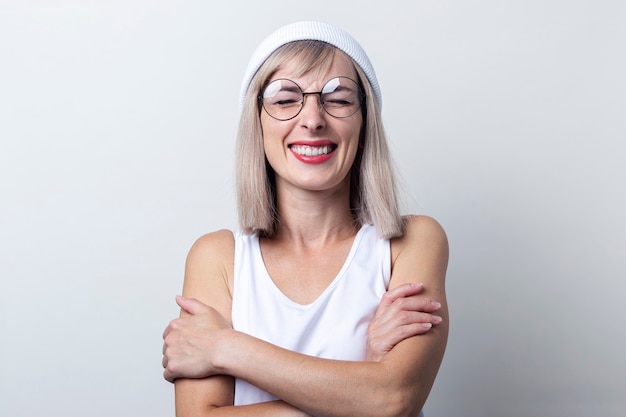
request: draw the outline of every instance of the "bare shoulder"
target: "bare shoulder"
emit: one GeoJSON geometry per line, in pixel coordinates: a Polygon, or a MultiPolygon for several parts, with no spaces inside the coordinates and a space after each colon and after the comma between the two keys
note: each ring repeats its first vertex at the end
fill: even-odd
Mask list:
{"type": "Polygon", "coordinates": [[[446,233],[438,221],[428,216],[407,216],[403,218],[406,226],[405,236],[412,240],[413,239],[425,239],[439,241],[446,241],[446,233]]]}
{"type": "Polygon", "coordinates": [[[203,235],[194,242],[188,253],[185,268],[185,274],[183,290],[183,295],[197,299],[215,308],[226,318],[230,321],[232,301],[232,289],[234,270],[234,255],[235,241],[233,233],[229,230],[223,229],[203,235]]]}
{"type": "Polygon", "coordinates": [[[420,282],[432,284],[443,281],[447,267],[449,252],[447,236],[442,226],[432,217],[419,215],[405,217],[405,232],[403,236],[391,240],[392,269],[392,285],[396,286],[406,282],[420,282]],[[401,272],[400,276],[393,272],[401,272]]]}
{"type": "Polygon", "coordinates": [[[417,216],[407,216],[404,218],[405,224],[405,232],[403,236],[391,240],[393,259],[395,259],[405,251],[418,251],[424,249],[424,245],[432,250],[436,250],[448,252],[448,243],[446,234],[442,226],[434,218],[427,216],[419,215],[417,216]]]}
{"type": "Polygon", "coordinates": [[[204,235],[200,237],[195,241],[190,250],[188,256],[188,261],[197,262],[201,262],[210,260],[216,258],[224,259],[224,255],[231,258],[234,256],[234,248],[235,242],[233,232],[226,229],[222,229],[204,235]]]}

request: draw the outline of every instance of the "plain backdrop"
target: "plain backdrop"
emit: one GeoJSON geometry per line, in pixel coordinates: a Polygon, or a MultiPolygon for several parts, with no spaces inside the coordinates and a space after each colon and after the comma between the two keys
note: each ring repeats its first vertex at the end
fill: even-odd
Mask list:
{"type": "Polygon", "coordinates": [[[626,302],[626,191],[626,2],[618,0],[470,1],[455,0],[286,2],[273,0],[213,2],[197,0],[53,1],[0,1],[0,415],[4,417],[65,416],[173,416],[173,387],[161,378],[161,331],[179,313],[173,297],[181,291],[185,255],[195,239],[210,230],[236,227],[233,188],[233,145],[238,115],[238,88],[247,60],[259,41],[274,29],[297,20],[314,19],[339,24],[355,36],[370,55],[382,86],[384,117],[404,191],[406,212],[428,214],[438,219],[448,232],[451,254],[447,284],[451,314],[451,331],[445,359],[425,409],[428,417],[624,416],[626,405],[626,302]]]}

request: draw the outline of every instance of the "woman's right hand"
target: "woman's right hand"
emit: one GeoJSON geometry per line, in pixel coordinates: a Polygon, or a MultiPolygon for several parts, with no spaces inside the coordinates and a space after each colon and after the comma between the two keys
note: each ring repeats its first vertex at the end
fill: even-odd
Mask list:
{"type": "Polygon", "coordinates": [[[164,378],[171,382],[178,378],[204,378],[213,375],[217,372],[212,365],[212,359],[217,353],[217,342],[219,338],[220,331],[232,328],[222,315],[213,308],[195,299],[179,296],[175,299],[184,312],[183,316],[170,322],[163,335],[164,342],[163,347],[163,356],[164,378]]]}
{"type": "Polygon", "coordinates": [[[410,337],[426,333],[435,325],[441,323],[442,318],[434,314],[442,305],[418,294],[423,290],[423,285],[413,283],[402,285],[388,291],[384,294],[368,329],[368,338],[366,350],[366,361],[378,362],[398,343],[410,337]]]}

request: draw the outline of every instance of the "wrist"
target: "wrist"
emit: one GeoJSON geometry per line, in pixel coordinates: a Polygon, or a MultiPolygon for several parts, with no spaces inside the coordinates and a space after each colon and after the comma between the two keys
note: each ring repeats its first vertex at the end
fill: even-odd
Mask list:
{"type": "Polygon", "coordinates": [[[232,329],[222,329],[217,337],[216,350],[213,358],[212,365],[218,374],[234,376],[231,373],[233,370],[232,364],[237,363],[233,358],[237,353],[241,342],[237,340],[241,334],[241,333],[232,329]]]}

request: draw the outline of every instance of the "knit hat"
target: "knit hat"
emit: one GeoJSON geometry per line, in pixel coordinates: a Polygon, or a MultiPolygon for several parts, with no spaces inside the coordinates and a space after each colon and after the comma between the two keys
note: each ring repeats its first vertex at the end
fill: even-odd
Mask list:
{"type": "Polygon", "coordinates": [[[253,54],[246,69],[240,92],[240,110],[243,106],[250,82],[258,70],[269,56],[278,48],[290,42],[302,40],[316,40],[326,42],[340,49],[355,61],[365,74],[371,86],[378,105],[382,105],[381,91],[372,65],[364,50],[354,38],[341,28],[327,23],[312,21],[304,21],[287,25],[275,31],[262,41],[253,54]]]}

